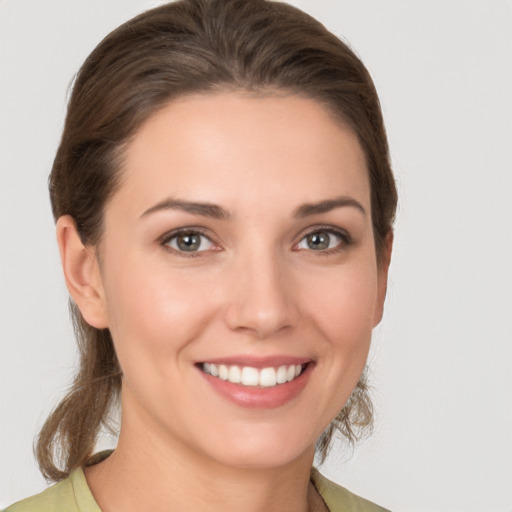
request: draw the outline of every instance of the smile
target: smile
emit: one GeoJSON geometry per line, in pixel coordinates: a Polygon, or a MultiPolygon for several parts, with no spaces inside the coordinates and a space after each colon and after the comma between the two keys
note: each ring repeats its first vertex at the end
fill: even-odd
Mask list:
{"type": "Polygon", "coordinates": [[[236,365],[206,363],[202,363],[199,368],[205,373],[219,379],[244,386],[250,387],[271,388],[294,380],[301,375],[306,366],[298,364],[294,365],[281,365],[277,367],[272,367],[256,368],[248,366],[241,367],[236,365]]]}

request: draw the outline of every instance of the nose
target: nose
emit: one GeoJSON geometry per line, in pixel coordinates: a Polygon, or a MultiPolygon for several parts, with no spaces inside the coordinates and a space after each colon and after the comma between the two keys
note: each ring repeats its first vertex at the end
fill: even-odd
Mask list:
{"type": "Polygon", "coordinates": [[[295,327],[300,317],[296,301],[297,296],[291,272],[286,268],[286,264],[273,255],[257,255],[253,254],[251,258],[243,258],[233,271],[228,293],[229,297],[225,317],[228,327],[233,330],[249,333],[260,339],[267,338],[288,328],[295,327]]]}

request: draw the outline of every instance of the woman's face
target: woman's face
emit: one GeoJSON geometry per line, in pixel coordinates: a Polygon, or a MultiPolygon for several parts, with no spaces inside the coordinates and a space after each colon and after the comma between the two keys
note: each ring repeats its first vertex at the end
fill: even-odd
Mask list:
{"type": "Polygon", "coordinates": [[[317,102],[299,97],[257,97],[227,94],[189,96],[172,102],[148,120],[127,147],[121,185],[105,208],[105,231],[98,250],[104,317],[99,323],[110,328],[123,373],[123,434],[145,438],[151,443],[237,467],[271,467],[285,464],[312,452],[317,438],[346,402],[365,365],[372,329],[380,321],[387,271],[377,267],[371,219],[370,191],[364,155],[354,133],[334,122],[317,102]]]}

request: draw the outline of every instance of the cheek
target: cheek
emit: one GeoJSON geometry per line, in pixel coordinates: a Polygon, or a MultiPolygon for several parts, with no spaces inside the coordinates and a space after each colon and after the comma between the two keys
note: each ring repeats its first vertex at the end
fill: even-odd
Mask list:
{"type": "Polygon", "coordinates": [[[317,326],[322,330],[325,338],[329,340],[334,347],[343,350],[357,350],[360,346],[364,351],[364,345],[368,343],[371,335],[377,300],[377,277],[373,265],[362,265],[341,268],[336,272],[332,272],[325,276],[322,283],[317,282],[315,287],[309,286],[310,290],[317,290],[309,297],[309,310],[314,312],[317,326]]]}
{"type": "Polygon", "coordinates": [[[359,264],[339,268],[338,272],[331,272],[329,277],[325,276],[321,283],[317,281],[316,293],[310,295],[309,309],[314,319],[315,328],[320,331],[319,342],[320,359],[323,368],[322,375],[324,389],[330,389],[331,393],[326,392],[319,403],[321,409],[327,411],[326,424],[336,415],[346,402],[356,385],[365,366],[371,341],[374,314],[377,298],[377,281],[376,270],[370,258],[365,264],[364,260],[359,264]]]}
{"type": "Polygon", "coordinates": [[[319,434],[341,410],[348,400],[360,377],[366,363],[372,334],[373,318],[377,295],[377,281],[374,260],[370,257],[355,264],[340,265],[336,270],[332,269],[325,273],[316,272],[314,280],[311,274],[303,277],[300,286],[302,293],[303,317],[308,313],[318,355],[318,372],[313,375],[315,385],[310,400],[314,405],[310,413],[320,418],[318,425],[322,427],[315,434],[319,434]],[[318,389],[322,389],[322,393],[318,394],[318,389]]]}
{"type": "Polygon", "coordinates": [[[156,360],[165,356],[172,357],[199,334],[213,313],[214,306],[207,299],[211,296],[198,286],[197,279],[190,281],[184,273],[171,273],[168,269],[145,265],[130,264],[117,268],[109,274],[110,279],[108,283],[106,292],[109,327],[113,337],[120,360],[141,357],[156,360]]]}

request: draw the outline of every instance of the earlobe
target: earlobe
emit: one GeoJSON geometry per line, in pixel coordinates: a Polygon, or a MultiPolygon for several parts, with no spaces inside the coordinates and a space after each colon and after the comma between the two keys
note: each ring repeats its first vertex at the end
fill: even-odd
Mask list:
{"type": "Polygon", "coordinates": [[[56,226],[56,231],[62,266],[68,291],[88,324],[99,329],[108,327],[108,321],[102,280],[95,248],[83,244],[78,233],[74,219],[68,215],[59,217],[56,226]]]}
{"type": "Polygon", "coordinates": [[[374,322],[374,327],[378,325],[382,319],[387,289],[388,277],[389,269],[391,258],[394,234],[391,229],[387,234],[385,238],[382,257],[378,268],[377,299],[374,322]]]}

